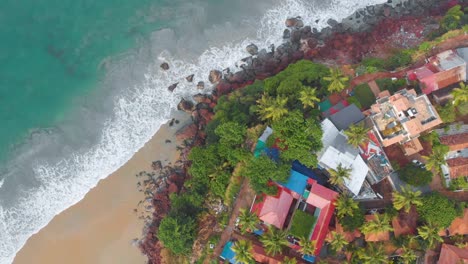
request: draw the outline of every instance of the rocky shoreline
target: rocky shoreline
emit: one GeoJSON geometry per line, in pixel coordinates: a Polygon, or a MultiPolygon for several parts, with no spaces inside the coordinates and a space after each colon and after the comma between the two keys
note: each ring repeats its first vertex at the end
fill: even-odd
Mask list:
{"type": "MultiPolygon", "coordinates": [[[[148,209],[153,212],[148,219],[144,237],[139,243],[140,249],[148,258],[150,263],[162,263],[161,253],[163,248],[156,235],[159,224],[170,209],[169,194],[183,191],[183,184],[187,177],[188,157],[191,147],[204,144],[206,136],[204,129],[214,116],[214,108],[219,97],[241,88],[252,83],[257,79],[263,79],[276,74],[284,69],[290,64],[302,59],[307,59],[327,64],[350,64],[359,62],[366,55],[385,56],[386,49],[379,53],[385,46],[393,45],[387,41],[400,35],[403,41],[394,38],[394,41],[409,47],[422,40],[439,23],[435,19],[459,1],[418,0],[398,1],[389,0],[387,3],[368,7],[357,11],[340,23],[333,20],[326,21],[330,26],[319,31],[304,24],[300,17],[290,18],[285,21],[286,28],[283,33],[284,43],[277,47],[271,46],[267,49],[262,49],[252,44],[247,46],[246,50],[251,56],[241,59],[240,71],[233,72],[229,69],[214,69],[209,74],[209,80],[214,87],[212,94],[198,94],[193,97],[193,101],[181,99],[177,109],[191,114],[193,123],[187,125],[177,133],[178,148],[180,152],[180,159],[175,165],[162,168],[159,163],[154,163],[154,174],[149,174],[147,184],[141,187],[147,196],[148,209]]],[[[204,89],[206,83],[200,82],[195,82],[198,88],[204,89]]],[[[169,91],[177,88],[177,82],[168,87],[169,91]]],[[[169,65],[162,63],[161,68],[168,69],[169,65]]],[[[193,81],[193,75],[188,75],[187,80],[193,81]]],[[[468,4],[461,2],[464,7],[468,4]]]]}

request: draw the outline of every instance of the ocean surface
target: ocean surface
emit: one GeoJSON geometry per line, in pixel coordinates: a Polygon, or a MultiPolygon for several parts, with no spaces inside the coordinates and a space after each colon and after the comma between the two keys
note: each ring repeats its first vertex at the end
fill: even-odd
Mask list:
{"type": "MultiPolygon", "coordinates": [[[[0,264],[10,263],[29,237],[40,230],[57,214],[81,200],[90,189],[126,162],[168,120],[181,97],[189,98],[199,92],[195,87],[198,81],[207,81],[209,70],[230,68],[234,71],[236,62],[248,55],[245,50],[246,44],[255,43],[261,48],[280,44],[286,17],[301,16],[306,24],[321,29],[330,17],[339,21],[356,10],[371,4],[382,3],[386,0],[235,0],[23,0],[3,0],[0,5],[0,132],[0,264]],[[172,67],[166,73],[158,67],[164,60],[172,67]],[[174,93],[167,92],[167,87],[176,82],[180,82],[174,93]],[[194,83],[188,83],[184,78],[190,74],[195,74],[194,83]]],[[[210,92],[208,85],[204,92],[210,92]]]]}

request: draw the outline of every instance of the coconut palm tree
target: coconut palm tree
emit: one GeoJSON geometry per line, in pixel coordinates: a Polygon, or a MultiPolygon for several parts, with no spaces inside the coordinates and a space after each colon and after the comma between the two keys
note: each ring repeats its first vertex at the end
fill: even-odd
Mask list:
{"type": "Polygon", "coordinates": [[[346,130],[344,132],[348,139],[348,143],[353,146],[357,147],[362,143],[368,140],[368,134],[369,129],[364,126],[363,124],[359,125],[355,125],[353,124],[346,130]]]}
{"type": "Polygon", "coordinates": [[[416,262],[417,256],[414,251],[414,250],[404,247],[402,248],[403,252],[400,256],[404,264],[411,264],[416,262]]]}
{"type": "Polygon", "coordinates": [[[421,195],[421,191],[412,191],[410,187],[406,186],[407,187],[402,187],[402,188],[401,192],[393,192],[393,204],[395,209],[400,210],[403,208],[406,213],[409,213],[410,210],[413,205],[418,206],[422,205],[421,195]]]}
{"type": "Polygon", "coordinates": [[[340,69],[338,68],[330,68],[330,75],[323,78],[324,80],[329,82],[328,89],[329,92],[332,93],[336,92],[340,92],[344,89],[346,84],[349,79],[349,77],[343,75],[340,69]]]}
{"type": "Polygon", "coordinates": [[[438,226],[429,222],[425,225],[417,228],[419,236],[425,240],[428,244],[428,248],[433,248],[436,244],[438,242],[443,242],[442,236],[441,238],[439,234],[440,229],[438,226]]]}
{"type": "Polygon", "coordinates": [[[440,172],[441,168],[441,165],[445,164],[445,155],[447,154],[448,150],[447,151],[447,146],[443,145],[434,145],[432,150],[432,154],[429,156],[423,156],[423,157],[426,161],[426,167],[429,171],[430,170],[434,169],[436,172],[440,172]]]}
{"type": "Polygon", "coordinates": [[[464,14],[463,10],[462,10],[460,5],[456,5],[454,6],[448,10],[440,22],[441,27],[445,30],[448,31],[456,29],[459,26],[461,21],[464,14]]]}
{"type": "Polygon", "coordinates": [[[345,182],[345,180],[350,178],[352,170],[352,168],[348,168],[344,167],[341,163],[337,166],[337,169],[329,169],[328,171],[330,175],[329,182],[334,185],[343,186],[344,186],[345,182]]]}
{"type": "Polygon", "coordinates": [[[302,237],[299,242],[300,249],[298,250],[299,252],[300,253],[304,255],[314,255],[316,248],[316,240],[312,241],[306,238],[307,237],[302,237]]]}
{"type": "Polygon", "coordinates": [[[320,102],[320,99],[317,97],[316,92],[317,92],[316,88],[314,88],[304,87],[302,91],[300,91],[300,95],[299,99],[303,105],[304,109],[308,107],[312,108],[314,107],[316,102],[320,102]]]}
{"type": "Polygon", "coordinates": [[[377,246],[374,245],[376,244],[370,243],[365,250],[363,249],[357,251],[357,256],[361,262],[359,263],[368,264],[369,264],[389,263],[389,262],[385,253],[381,245],[377,246]]]}
{"type": "Polygon", "coordinates": [[[287,102],[288,98],[280,96],[274,98],[264,94],[257,102],[258,106],[257,112],[262,120],[267,120],[276,121],[288,113],[288,109],[286,107],[287,102]]]}
{"type": "Polygon", "coordinates": [[[241,210],[240,208],[239,220],[239,224],[241,233],[244,234],[249,230],[251,231],[255,230],[256,227],[259,222],[258,216],[255,214],[243,208],[241,210]]]}
{"type": "Polygon", "coordinates": [[[232,247],[232,252],[236,253],[235,258],[236,261],[241,263],[246,264],[254,263],[254,260],[252,250],[253,252],[253,246],[251,241],[245,240],[238,240],[240,241],[236,241],[232,247]]]}
{"type": "Polygon", "coordinates": [[[465,103],[468,102],[468,86],[462,82],[458,85],[460,85],[460,87],[453,89],[451,93],[454,99],[453,102],[454,105],[457,106],[461,103],[465,103]]]}
{"type": "Polygon", "coordinates": [[[276,255],[282,252],[284,248],[284,247],[288,245],[287,236],[285,232],[280,230],[273,227],[271,227],[265,234],[261,236],[260,240],[262,243],[268,255],[276,255]]]}
{"type": "Polygon", "coordinates": [[[333,231],[332,233],[331,231],[331,238],[327,240],[328,244],[329,242],[331,247],[334,251],[338,252],[342,251],[343,248],[349,244],[349,243],[342,234],[336,233],[338,232],[333,231]]]}
{"type": "Polygon", "coordinates": [[[296,259],[291,257],[292,258],[286,257],[285,257],[281,263],[284,264],[297,264],[297,260],[296,259]]]}
{"type": "Polygon", "coordinates": [[[359,204],[350,197],[344,194],[343,194],[338,197],[338,198],[335,203],[336,208],[337,210],[337,214],[338,218],[341,218],[347,215],[352,216],[353,216],[355,210],[359,208],[359,204]]]}
{"type": "Polygon", "coordinates": [[[382,232],[393,231],[393,229],[390,223],[389,217],[385,214],[382,215],[378,214],[374,214],[374,219],[365,223],[364,224],[361,228],[361,232],[365,234],[365,235],[369,234],[378,233],[382,232]]]}

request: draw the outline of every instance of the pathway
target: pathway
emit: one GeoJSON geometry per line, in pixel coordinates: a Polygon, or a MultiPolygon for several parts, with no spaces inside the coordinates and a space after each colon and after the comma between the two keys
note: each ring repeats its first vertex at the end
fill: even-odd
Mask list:
{"type": "Polygon", "coordinates": [[[220,239],[215,248],[211,257],[212,258],[207,258],[204,262],[205,264],[209,263],[211,259],[217,259],[220,255],[225,244],[231,237],[234,231],[235,225],[236,220],[238,215],[241,208],[250,208],[255,195],[254,191],[250,187],[249,182],[247,178],[245,178],[242,184],[241,189],[237,197],[227,226],[221,235],[220,239]]]}

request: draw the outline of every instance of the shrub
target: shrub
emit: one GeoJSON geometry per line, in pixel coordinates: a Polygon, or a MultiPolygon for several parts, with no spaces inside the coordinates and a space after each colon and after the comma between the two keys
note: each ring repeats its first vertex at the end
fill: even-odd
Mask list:
{"type": "Polygon", "coordinates": [[[457,216],[457,211],[455,207],[455,202],[450,200],[444,196],[436,192],[430,194],[422,197],[423,199],[423,204],[417,207],[418,213],[422,220],[426,222],[430,222],[442,228],[448,227],[457,216]]]}
{"type": "Polygon", "coordinates": [[[305,212],[297,209],[292,220],[291,229],[290,227],[289,233],[298,238],[304,237],[308,237],[311,232],[316,220],[314,216],[305,212]]]}
{"type": "Polygon", "coordinates": [[[432,173],[426,169],[420,168],[412,164],[409,164],[399,170],[399,175],[400,179],[409,184],[415,186],[420,186],[425,185],[430,183],[432,179],[432,173]]]}
{"type": "Polygon", "coordinates": [[[398,68],[407,66],[412,63],[411,51],[409,50],[400,50],[393,55],[387,59],[385,67],[388,70],[394,70],[398,68]]]}
{"type": "Polygon", "coordinates": [[[345,231],[348,231],[353,232],[353,231],[362,227],[365,221],[364,213],[362,208],[358,207],[360,208],[354,210],[353,215],[354,216],[346,215],[339,220],[339,222],[343,227],[345,231]]]}
{"type": "Polygon", "coordinates": [[[455,121],[456,117],[456,113],[455,108],[452,103],[448,103],[444,106],[437,105],[436,108],[437,111],[444,123],[451,123],[455,121]]]}
{"type": "Polygon", "coordinates": [[[380,79],[376,80],[376,82],[380,89],[380,91],[388,90],[391,93],[389,94],[393,94],[397,91],[405,86],[406,86],[406,81],[405,79],[401,79],[393,80],[390,78],[383,78],[385,79],[380,79]]]}
{"type": "Polygon", "coordinates": [[[361,63],[363,65],[367,68],[367,67],[371,67],[380,70],[384,69],[386,64],[384,59],[372,57],[367,57],[369,58],[364,58],[361,63]]]}
{"type": "Polygon", "coordinates": [[[363,83],[355,87],[354,92],[355,96],[359,101],[363,109],[368,109],[374,102],[375,104],[375,97],[367,83],[363,83]]]}
{"type": "Polygon", "coordinates": [[[164,245],[167,248],[177,255],[188,255],[191,251],[192,245],[196,235],[196,225],[194,219],[189,219],[182,221],[173,217],[168,216],[164,218],[161,222],[158,233],[158,237],[164,245]]]}
{"type": "Polygon", "coordinates": [[[362,108],[362,106],[360,102],[356,96],[351,96],[346,99],[349,102],[347,103],[354,104],[360,109],[362,108]]]}

